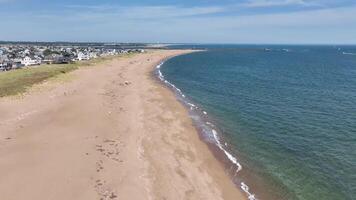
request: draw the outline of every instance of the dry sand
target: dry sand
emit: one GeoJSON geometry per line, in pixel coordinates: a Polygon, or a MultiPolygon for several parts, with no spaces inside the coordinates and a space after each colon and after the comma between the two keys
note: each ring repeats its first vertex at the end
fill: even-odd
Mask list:
{"type": "Polygon", "coordinates": [[[186,110],[176,99],[174,94],[152,77],[151,72],[163,58],[188,53],[188,51],[155,51],[124,58],[119,58],[97,66],[80,69],[70,74],[73,80],[50,87],[40,86],[47,89],[40,92],[31,92],[22,99],[6,98],[0,99],[0,200],[60,200],[125,199],[135,200],[154,199],[202,199],[206,200],[231,199],[245,199],[241,192],[236,188],[225,173],[223,167],[214,157],[206,145],[199,138],[186,110]]]}

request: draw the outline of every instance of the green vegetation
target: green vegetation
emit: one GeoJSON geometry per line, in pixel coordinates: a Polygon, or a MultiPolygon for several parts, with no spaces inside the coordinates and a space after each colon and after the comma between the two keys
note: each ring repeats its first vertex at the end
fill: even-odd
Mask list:
{"type": "Polygon", "coordinates": [[[13,95],[19,94],[25,92],[27,88],[31,87],[33,85],[60,74],[69,72],[78,68],[78,64],[70,64],[66,65],[46,65],[37,67],[27,68],[16,70],[0,73],[0,97],[8,96],[13,95]]]}
{"type": "Polygon", "coordinates": [[[112,59],[118,56],[111,56],[113,57],[98,58],[90,61],[86,61],[78,62],[73,64],[51,65],[44,65],[31,67],[5,72],[0,72],[0,97],[15,95],[23,93],[29,88],[35,84],[40,83],[45,80],[77,69],[81,67],[92,66],[112,59]]]}

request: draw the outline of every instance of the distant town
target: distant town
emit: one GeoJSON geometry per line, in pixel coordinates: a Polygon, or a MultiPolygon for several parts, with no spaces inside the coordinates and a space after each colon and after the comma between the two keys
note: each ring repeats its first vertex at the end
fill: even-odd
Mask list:
{"type": "Polygon", "coordinates": [[[44,64],[64,64],[73,63],[77,61],[88,60],[96,58],[136,52],[143,53],[147,47],[147,45],[141,44],[112,44],[90,43],[24,43],[14,42],[4,43],[0,43],[0,72],[23,68],[24,67],[31,67],[44,64]]]}

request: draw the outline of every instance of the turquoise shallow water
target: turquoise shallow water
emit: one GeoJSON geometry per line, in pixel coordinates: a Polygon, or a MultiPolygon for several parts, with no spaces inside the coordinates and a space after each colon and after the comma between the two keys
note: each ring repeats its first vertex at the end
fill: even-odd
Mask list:
{"type": "Polygon", "coordinates": [[[356,47],[350,46],[239,46],[230,45],[228,46],[197,46],[202,49],[207,47],[208,51],[195,53],[172,58],[163,64],[161,71],[167,80],[182,90],[189,100],[205,110],[219,128],[221,137],[227,142],[229,151],[237,158],[244,169],[237,174],[238,178],[247,183],[259,199],[338,200],[356,200],[356,47]]]}

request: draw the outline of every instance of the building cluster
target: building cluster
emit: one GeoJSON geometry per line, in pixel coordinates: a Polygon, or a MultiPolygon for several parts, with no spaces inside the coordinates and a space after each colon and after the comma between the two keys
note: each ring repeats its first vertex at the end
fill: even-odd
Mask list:
{"type": "Polygon", "coordinates": [[[78,61],[87,60],[99,57],[111,56],[121,54],[136,52],[144,53],[144,49],[130,48],[126,49],[120,48],[110,48],[103,46],[98,47],[86,46],[71,46],[41,45],[8,44],[6,45],[0,45],[0,71],[6,71],[14,69],[18,69],[24,67],[45,64],[66,64],[78,61]]]}

